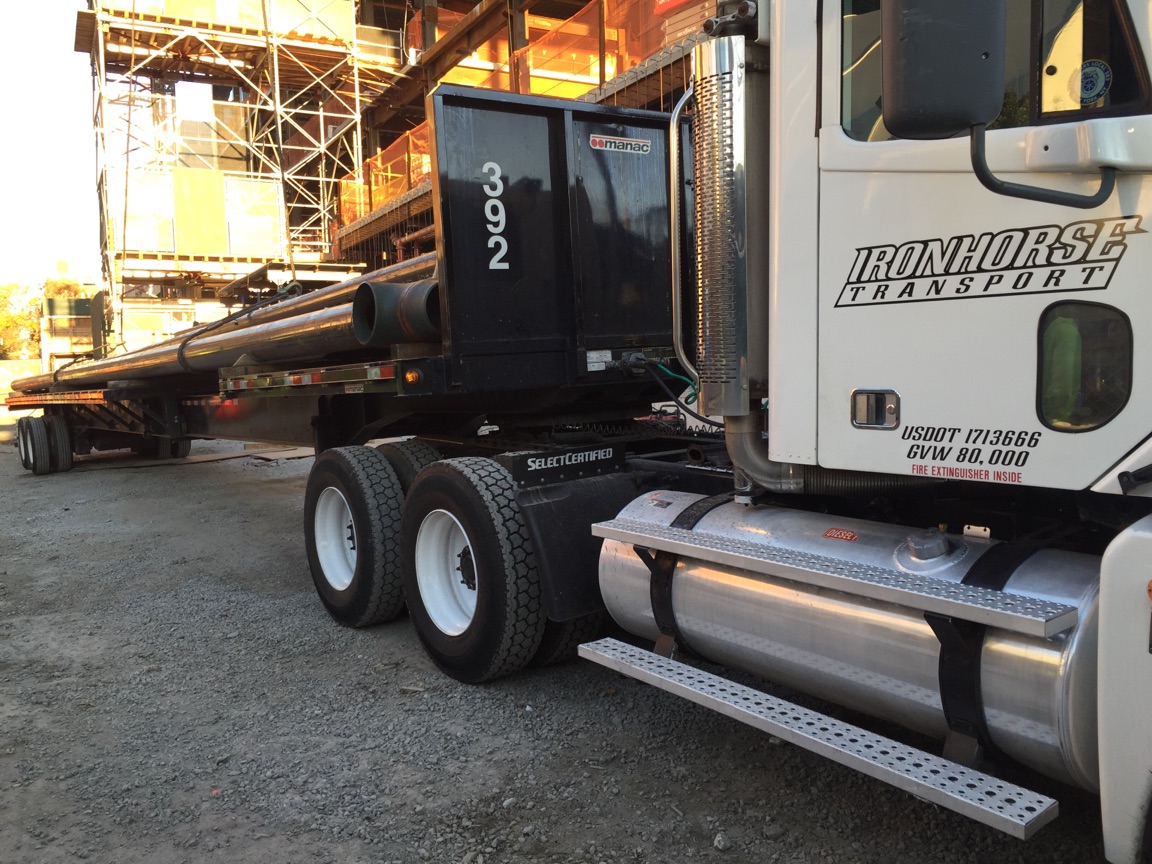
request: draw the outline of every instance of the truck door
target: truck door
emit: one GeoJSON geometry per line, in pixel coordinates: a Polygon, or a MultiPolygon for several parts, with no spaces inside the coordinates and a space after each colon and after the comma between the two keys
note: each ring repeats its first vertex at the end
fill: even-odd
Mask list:
{"type": "Polygon", "coordinates": [[[1008,0],[1006,89],[1003,110],[986,135],[992,172],[1012,182],[1089,194],[1098,187],[1101,164],[1120,166],[1116,190],[1102,206],[1085,209],[1008,197],[985,190],[972,171],[968,136],[940,141],[894,140],[882,122],[880,0],[829,0],[826,9],[822,66],[825,80],[820,139],[820,212],[818,461],[828,467],[1075,489],[1086,488],[1152,432],[1152,400],[1132,396],[1148,390],[1152,369],[1152,211],[1152,141],[1146,49],[1152,37],[1147,3],[1132,18],[1124,4],[1110,0],[1008,0]]]}

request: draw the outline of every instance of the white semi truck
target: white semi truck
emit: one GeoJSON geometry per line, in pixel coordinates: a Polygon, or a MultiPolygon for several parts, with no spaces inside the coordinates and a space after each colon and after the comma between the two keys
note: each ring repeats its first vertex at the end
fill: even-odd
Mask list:
{"type": "Polygon", "coordinates": [[[311,443],[317,451],[304,502],[308,560],[322,603],[349,627],[388,621],[406,605],[425,650],[450,676],[477,682],[580,652],[583,656],[708,706],[1023,839],[1056,815],[1056,801],[985,773],[1006,759],[1100,795],[1106,858],[1116,864],[1148,859],[1152,792],[1152,481],[1152,242],[1145,223],[1152,212],[1152,4],[1115,0],[779,0],[722,7],[695,51],[692,82],[673,115],[441,87],[431,95],[437,253],[295,298],[257,306],[144,352],[95,360],[17,382],[7,405],[45,412],[20,424],[21,458],[38,475],[68,469],[75,453],[120,445],[179,457],[196,436],[311,443]],[[855,710],[859,727],[700,669],[697,657],[855,710]],[[650,418],[648,406],[689,383],[711,432],[650,418]],[[940,741],[932,754],[867,730],[872,716],[940,741]],[[606,611],[631,638],[593,639],[606,611]]]}

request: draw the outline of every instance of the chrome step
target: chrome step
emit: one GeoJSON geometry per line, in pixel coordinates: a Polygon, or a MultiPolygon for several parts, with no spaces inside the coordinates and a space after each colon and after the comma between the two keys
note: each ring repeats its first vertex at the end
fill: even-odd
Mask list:
{"type": "Polygon", "coordinates": [[[711,709],[943,807],[1020,839],[1026,839],[1058,816],[1058,801],[835,719],[614,639],[606,638],[578,647],[580,656],[711,709]]]}
{"type": "Polygon", "coordinates": [[[624,518],[593,524],[593,535],[654,550],[665,551],[709,562],[957,618],[1027,635],[1049,638],[1076,625],[1077,608],[1030,597],[966,585],[922,575],[724,537],[624,518]]]}

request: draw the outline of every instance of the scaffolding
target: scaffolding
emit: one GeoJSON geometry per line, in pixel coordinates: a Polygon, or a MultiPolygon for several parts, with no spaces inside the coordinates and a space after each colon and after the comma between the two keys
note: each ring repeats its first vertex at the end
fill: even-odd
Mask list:
{"type": "Polygon", "coordinates": [[[175,328],[206,316],[188,307],[215,300],[217,289],[270,262],[285,261],[289,267],[332,260],[341,178],[362,165],[363,115],[367,105],[403,77],[401,33],[358,24],[355,0],[90,0],[90,8],[77,14],[76,49],[92,57],[103,276],[122,303],[182,304],[169,318],[175,328]]]}
{"type": "Polygon", "coordinates": [[[429,142],[423,119],[423,98],[441,80],[500,90],[668,109],[688,78],[685,56],[703,20],[715,11],[715,0],[484,0],[469,9],[466,0],[395,0],[89,0],[89,9],[78,14],[75,48],[92,56],[104,282],[124,332],[156,335],[222,314],[219,301],[253,293],[251,273],[266,272],[264,291],[279,289],[272,277],[303,283],[339,262],[375,267],[422,253],[433,246],[429,142]],[[125,309],[138,308],[141,327],[123,326],[125,309]]]}
{"type": "MultiPolygon", "coordinates": [[[[409,20],[405,36],[405,56],[425,72],[427,88],[440,81],[522,94],[541,95],[669,111],[688,81],[688,59],[693,45],[703,37],[701,26],[717,10],[716,0],[591,0],[562,19],[516,11],[531,5],[533,11],[548,7],[541,3],[482,0],[468,14],[425,2],[409,20]],[[490,19],[503,16],[508,26],[495,26],[490,19]]],[[[340,179],[340,216],[336,232],[341,256],[365,260],[373,267],[419,254],[432,246],[430,160],[428,135],[421,124],[397,137],[340,179]]],[[[405,83],[380,100],[394,106],[414,99],[412,86],[405,83]]]]}

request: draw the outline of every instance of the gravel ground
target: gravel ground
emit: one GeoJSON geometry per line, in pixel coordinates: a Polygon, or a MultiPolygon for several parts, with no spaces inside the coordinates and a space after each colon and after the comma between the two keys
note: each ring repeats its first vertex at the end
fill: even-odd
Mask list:
{"type": "MultiPolygon", "coordinates": [[[[21,469],[13,447],[0,449],[0,860],[8,864],[83,860],[97,862],[445,862],[449,864],[726,861],[885,864],[1102,861],[1096,799],[1025,777],[1061,800],[1063,816],[1024,844],[697,707],[581,660],[484,685],[466,686],[440,675],[423,654],[406,619],[357,632],[331,622],[313,592],[301,532],[303,492],[311,458],[263,462],[253,458],[171,465],[102,458],[67,474],[36,478],[21,469]]],[[[200,442],[193,454],[237,452],[240,444],[200,442]]]]}

